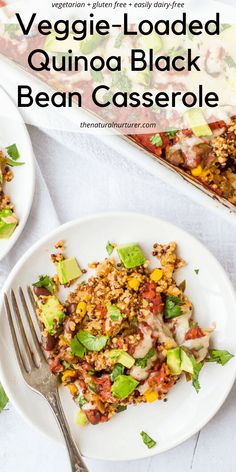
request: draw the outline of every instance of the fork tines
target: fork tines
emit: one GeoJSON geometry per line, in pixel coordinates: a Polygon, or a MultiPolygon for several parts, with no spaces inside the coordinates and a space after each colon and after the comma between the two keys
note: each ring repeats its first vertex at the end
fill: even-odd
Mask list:
{"type": "MultiPolygon", "coordinates": [[[[14,291],[11,289],[11,305],[7,294],[4,294],[4,300],[11,333],[14,346],[18,362],[23,375],[29,373],[34,369],[40,367],[45,360],[44,356],[31,316],[24,293],[21,287],[19,289],[19,296],[23,310],[25,316],[22,316],[18,301],[14,291]],[[31,334],[29,337],[25,329],[22,318],[25,320],[31,334]],[[18,328],[18,335],[17,337],[15,326],[13,319],[12,312],[14,313],[14,319],[18,328]],[[30,344],[30,337],[32,342],[30,344]]],[[[32,297],[30,302],[33,302],[32,297]]]]}

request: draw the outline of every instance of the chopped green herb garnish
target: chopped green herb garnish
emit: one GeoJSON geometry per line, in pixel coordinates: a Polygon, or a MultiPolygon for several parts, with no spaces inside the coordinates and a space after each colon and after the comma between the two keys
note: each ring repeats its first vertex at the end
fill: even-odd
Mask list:
{"type": "Polygon", "coordinates": [[[19,25],[15,24],[6,24],[5,23],[4,28],[5,33],[7,33],[11,36],[17,32],[18,30],[19,32],[19,25]]]}
{"type": "Polygon", "coordinates": [[[94,370],[89,370],[88,373],[89,375],[94,376],[96,371],[94,370]]]}
{"type": "Polygon", "coordinates": [[[124,33],[121,31],[118,35],[115,41],[114,47],[116,48],[120,48],[123,41],[125,37],[124,33]]]}
{"type": "Polygon", "coordinates": [[[86,347],[83,345],[81,343],[76,335],[72,340],[70,345],[72,354],[77,356],[79,357],[83,357],[86,355],[87,351],[86,347]]]}
{"type": "Polygon", "coordinates": [[[120,32],[117,37],[115,41],[114,46],[116,48],[120,48],[121,45],[125,37],[124,33],[122,32],[120,32]]]}
{"type": "Polygon", "coordinates": [[[140,434],[145,445],[149,448],[151,448],[155,446],[156,445],[156,441],[151,438],[148,434],[143,431],[140,434]]]}
{"type": "Polygon", "coordinates": [[[39,278],[38,282],[34,283],[33,286],[41,288],[41,287],[45,288],[52,294],[54,294],[54,283],[52,279],[47,275],[40,275],[39,278]]]}
{"type": "Polygon", "coordinates": [[[116,408],[116,413],[119,413],[127,409],[127,406],[123,405],[118,405],[116,408]]]}
{"type": "Polygon", "coordinates": [[[123,92],[129,92],[132,90],[132,86],[131,81],[125,72],[126,71],[115,71],[113,72],[112,81],[112,88],[116,88],[122,91],[123,92]]]}
{"type": "Polygon", "coordinates": [[[192,384],[196,391],[198,393],[200,389],[199,376],[199,374],[203,366],[203,364],[199,362],[199,364],[196,360],[194,356],[191,356],[190,359],[192,363],[193,369],[192,380],[192,384]]]}
{"type": "Polygon", "coordinates": [[[6,148],[8,155],[14,160],[15,160],[19,159],[20,155],[17,147],[16,144],[12,144],[14,145],[11,145],[7,147],[6,148]]]}
{"type": "Polygon", "coordinates": [[[161,146],[163,143],[162,139],[159,133],[156,134],[150,137],[150,140],[151,144],[155,145],[156,146],[161,146]]]}
{"type": "Polygon", "coordinates": [[[92,392],[97,393],[96,385],[95,384],[91,382],[91,383],[88,384],[88,387],[92,392]]]}
{"type": "Polygon", "coordinates": [[[71,364],[66,361],[63,361],[63,365],[66,369],[70,368],[71,365],[69,365],[71,364]]]}
{"type": "Polygon", "coordinates": [[[166,320],[167,319],[169,319],[177,317],[182,315],[182,311],[180,307],[183,303],[181,299],[175,296],[167,296],[166,298],[164,312],[166,320]]]}
{"type": "Polygon", "coordinates": [[[1,384],[0,385],[0,412],[4,409],[8,402],[8,398],[1,384]]]}
{"type": "Polygon", "coordinates": [[[181,290],[183,293],[185,291],[186,287],[186,280],[183,280],[179,285],[178,287],[180,291],[181,290]]]}
{"type": "Polygon", "coordinates": [[[204,360],[207,362],[216,362],[221,365],[224,366],[230,359],[234,357],[235,356],[225,350],[224,350],[213,349],[209,350],[209,356],[204,360]]]}
{"type": "Polygon", "coordinates": [[[101,71],[92,70],[92,68],[90,72],[92,78],[94,81],[95,82],[99,82],[99,83],[103,81],[103,75],[101,71]]]}
{"type": "Polygon", "coordinates": [[[112,379],[113,383],[118,376],[123,374],[124,372],[124,366],[118,363],[118,364],[115,365],[110,375],[111,381],[112,379]]]}
{"type": "Polygon", "coordinates": [[[118,307],[117,307],[114,305],[110,305],[107,310],[108,314],[112,321],[117,321],[121,319],[122,318],[122,314],[118,307]]]}
{"type": "Polygon", "coordinates": [[[156,352],[154,348],[151,348],[146,355],[142,358],[140,358],[136,359],[135,364],[140,367],[143,368],[145,368],[147,365],[148,360],[149,360],[154,356],[155,352],[156,352]]]}
{"type": "Polygon", "coordinates": [[[79,395],[77,399],[78,402],[80,407],[82,408],[84,404],[85,405],[87,402],[87,401],[83,396],[79,395]]]}
{"type": "Polygon", "coordinates": [[[77,333],[77,338],[82,345],[90,351],[98,351],[102,350],[105,346],[108,340],[108,336],[94,336],[90,333],[88,331],[82,330],[77,333]]]}
{"type": "Polygon", "coordinates": [[[232,57],[230,56],[225,56],[225,61],[230,68],[236,68],[236,63],[232,57]]]}
{"type": "Polygon", "coordinates": [[[169,130],[165,132],[165,134],[169,139],[173,139],[175,136],[177,132],[177,130],[169,130]]]}
{"type": "Polygon", "coordinates": [[[194,269],[195,272],[198,276],[199,270],[199,269],[194,269]]]}
{"type": "Polygon", "coordinates": [[[220,31],[221,33],[225,30],[231,27],[233,25],[229,24],[223,23],[225,24],[221,24],[220,31]]]}
{"type": "Polygon", "coordinates": [[[108,241],[106,246],[106,250],[109,256],[111,255],[114,250],[114,246],[108,241]]]}

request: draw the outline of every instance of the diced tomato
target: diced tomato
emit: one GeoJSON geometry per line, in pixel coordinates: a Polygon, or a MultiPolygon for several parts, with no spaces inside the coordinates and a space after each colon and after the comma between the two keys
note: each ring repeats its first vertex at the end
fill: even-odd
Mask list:
{"type": "Polygon", "coordinates": [[[142,297],[143,298],[150,301],[155,299],[157,294],[156,293],[156,286],[154,282],[149,282],[144,285],[141,295],[142,297]]]}
{"type": "Polygon", "coordinates": [[[158,373],[154,376],[150,378],[148,382],[151,387],[157,386],[159,390],[162,390],[163,392],[167,392],[173,385],[175,381],[175,379],[168,374],[166,372],[166,365],[167,364],[163,363],[158,373]]]}
{"type": "Polygon", "coordinates": [[[50,362],[50,368],[52,372],[53,373],[57,373],[63,370],[63,368],[58,358],[56,357],[55,359],[50,362]]]}
{"type": "Polygon", "coordinates": [[[97,392],[99,397],[104,401],[110,401],[114,398],[113,397],[111,393],[111,381],[109,375],[105,374],[104,376],[103,374],[100,378],[96,378],[93,380],[94,382],[97,386],[97,392]]]}
{"type": "Polygon", "coordinates": [[[199,326],[195,326],[191,328],[190,328],[185,335],[185,340],[188,340],[200,338],[204,336],[204,334],[200,327],[199,326]]]}
{"type": "Polygon", "coordinates": [[[152,313],[157,314],[161,313],[163,308],[163,305],[160,293],[157,293],[155,298],[152,301],[150,305],[150,309],[152,313]]]}
{"type": "Polygon", "coordinates": [[[107,309],[103,306],[102,305],[98,305],[97,308],[100,312],[102,317],[106,317],[105,316],[107,312],[107,309]]]}

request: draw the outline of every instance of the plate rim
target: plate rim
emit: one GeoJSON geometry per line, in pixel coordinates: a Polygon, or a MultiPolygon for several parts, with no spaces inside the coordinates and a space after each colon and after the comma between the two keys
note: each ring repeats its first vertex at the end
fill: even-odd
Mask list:
{"type": "MultiPolygon", "coordinates": [[[[100,218],[123,217],[132,217],[145,218],[166,224],[170,227],[175,228],[181,233],[187,234],[190,239],[195,241],[206,250],[214,261],[225,280],[236,303],[236,293],[232,283],[226,271],[214,255],[203,243],[190,233],[167,220],[148,214],[132,211],[109,211],[107,212],[101,212],[76,218],[56,227],[33,244],[20,258],[12,269],[3,286],[1,291],[0,302],[0,324],[1,322],[1,314],[4,307],[4,293],[10,288],[12,281],[15,277],[18,271],[25,262],[37,248],[45,243],[54,236],[58,232],[65,230],[76,225],[85,223],[92,220],[99,220],[100,218]]],[[[85,458],[97,460],[115,461],[123,462],[129,460],[137,460],[152,457],[168,451],[178,446],[195,435],[198,432],[213,418],[223,405],[233,386],[236,378],[236,364],[232,373],[232,377],[226,390],[225,394],[213,412],[209,413],[196,428],[192,429],[191,434],[188,433],[178,441],[171,447],[164,447],[157,451],[150,449],[142,454],[141,453],[135,456],[123,457],[115,459],[109,456],[103,459],[99,456],[93,455],[84,455],[85,458]]],[[[63,438],[58,439],[52,436],[46,431],[39,426],[27,415],[23,411],[15,400],[15,397],[8,388],[8,380],[4,377],[0,359],[0,380],[13,406],[24,420],[35,429],[57,444],[63,444],[63,438]]]]}
{"type": "Polygon", "coordinates": [[[25,123],[22,116],[11,97],[2,85],[0,83],[0,95],[3,94],[8,102],[12,104],[10,105],[13,107],[21,125],[22,125],[24,129],[25,135],[29,148],[30,152],[28,157],[31,162],[32,168],[31,186],[30,187],[28,204],[25,208],[25,213],[23,217],[20,221],[20,223],[17,228],[17,232],[14,232],[12,236],[10,237],[9,242],[7,247],[0,257],[0,262],[7,256],[20,237],[25,227],[29,217],[32,207],[35,192],[36,180],[36,162],[35,158],[31,139],[25,123]]]}

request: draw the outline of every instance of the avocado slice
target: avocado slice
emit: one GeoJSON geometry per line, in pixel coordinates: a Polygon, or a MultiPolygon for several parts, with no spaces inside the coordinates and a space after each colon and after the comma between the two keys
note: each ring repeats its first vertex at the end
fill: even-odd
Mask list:
{"type": "Polygon", "coordinates": [[[117,252],[119,256],[121,261],[127,269],[128,268],[132,268],[143,265],[145,263],[146,259],[143,254],[140,247],[137,243],[130,243],[132,244],[128,244],[117,247],[117,252]]]}
{"type": "Polygon", "coordinates": [[[94,33],[96,34],[91,35],[80,42],[80,52],[84,54],[89,54],[91,53],[98,47],[102,40],[102,35],[101,37],[98,33],[94,33]]]}
{"type": "Polygon", "coordinates": [[[111,388],[111,391],[114,396],[120,398],[118,399],[123,399],[128,397],[135,389],[138,386],[139,382],[131,376],[125,375],[119,375],[115,380],[111,388]]]}
{"type": "Polygon", "coordinates": [[[199,137],[204,136],[208,136],[212,135],[212,131],[207,122],[201,110],[199,109],[192,109],[194,110],[185,111],[184,116],[188,125],[192,130],[195,136],[199,137]]]}
{"type": "Polygon", "coordinates": [[[174,348],[167,351],[167,364],[172,374],[177,375],[179,375],[181,372],[181,350],[178,346],[177,348],[174,348]]]}
{"type": "Polygon", "coordinates": [[[154,53],[158,52],[161,48],[162,48],[163,44],[162,40],[158,34],[155,31],[150,34],[151,35],[145,36],[141,36],[139,40],[140,45],[141,45],[146,49],[153,49],[154,53]]]}
{"type": "Polygon", "coordinates": [[[191,360],[188,355],[187,355],[183,349],[182,348],[180,353],[181,361],[181,368],[182,370],[191,374],[193,374],[193,365],[191,360]]]}
{"type": "Polygon", "coordinates": [[[45,327],[46,331],[51,335],[54,335],[56,331],[55,328],[58,323],[60,324],[63,323],[65,317],[65,313],[63,311],[63,307],[56,296],[54,295],[49,295],[44,301],[44,303],[38,300],[37,302],[41,312],[39,317],[41,322],[42,322],[45,327]]]}
{"type": "Polygon", "coordinates": [[[183,371],[193,374],[193,366],[191,360],[184,350],[182,348],[178,347],[174,348],[167,351],[167,364],[172,374],[177,375],[181,375],[179,374],[183,371]]]}
{"type": "Polygon", "coordinates": [[[75,420],[76,424],[82,427],[85,427],[88,423],[88,422],[85,412],[81,410],[79,410],[76,415],[76,419],[75,420]]]}
{"type": "Polygon", "coordinates": [[[135,363],[135,359],[125,351],[120,349],[112,349],[109,353],[109,357],[117,359],[116,360],[116,362],[121,364],[125,367],[127,368],[131,368],[134,364],[135,363]]]}
{"type": "Polygon", "coordinates": [[[56,264],[57,272],[59,278],[60,284],[65,284],[75,279],[79,278],[82,274],[82,272],[75,258],[69,258],[61,261],[56,264]]]}
{"type": "Polygon", "coordinates": [[[0,239],[6,239],[10,238],[10,237],[14,231],[18,223],[16,216],[12,210],[10,209],[4,209],[0,211],[0,239]]]}

